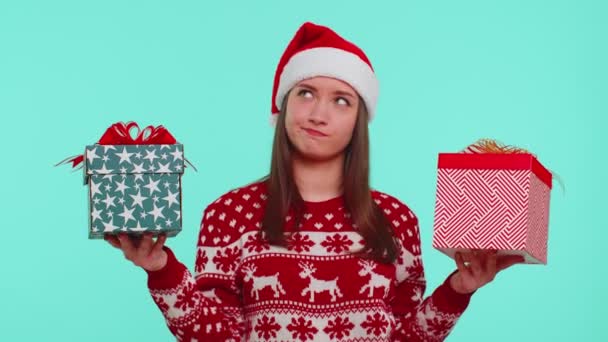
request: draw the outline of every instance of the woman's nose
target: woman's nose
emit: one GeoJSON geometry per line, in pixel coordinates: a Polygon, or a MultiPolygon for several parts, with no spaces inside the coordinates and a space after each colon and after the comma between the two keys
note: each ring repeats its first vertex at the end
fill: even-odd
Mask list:
{"type": "Polygon", "coordinates": [[[315,103],[309,116],[309,120],[310,120],[316,123],[324,123],[327,121],[328,111],[329,106],[326,103],[326,101],[320,100],[315,103]]]}

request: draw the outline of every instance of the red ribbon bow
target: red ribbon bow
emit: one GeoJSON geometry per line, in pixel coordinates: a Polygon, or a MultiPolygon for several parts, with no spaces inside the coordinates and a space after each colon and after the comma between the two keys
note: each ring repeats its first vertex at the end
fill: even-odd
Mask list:
{"type": "Polygon", "coordinates": [[[151,144],[175,144],[176,140],[169,132],[168,130],[161,125],[156,127],[152,126],[147,126],[141,131],[137,123],[133,122],[124,123],[122,122],[118,122],[109,127],[99,140],[98,144],[103,145],[128,145],[151,144]],[[137,128],[138,132],[137,136],[133,139],[130,133],[132,128],[137,128]]]}
{"type": "MultiPolygon", "coordinates": [[[[152,126],[148,126],[141,130],[137,123],[131,121],[126,123],[120,122],[114,124],[109,127],[98,141],[98,145],[129,145],[152,144],[175,144],[176,140],[169,132],[168,130],[161,125],[156,127],[152,126]],[[132,137],[130,133],[133,128],[137,128],[137,134],[135,138],[132,137]]],[[[84,155],[79,155],[75,157],[69,157],[65,160],[56,165],[72,162],[72,167],[75,167],[84,160],[84,155]]]]}

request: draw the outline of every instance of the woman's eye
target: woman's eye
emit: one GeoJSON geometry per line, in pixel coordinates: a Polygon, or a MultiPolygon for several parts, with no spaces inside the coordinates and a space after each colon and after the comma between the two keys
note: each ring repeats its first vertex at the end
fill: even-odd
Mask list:
{"type": "Polygon", "coordinates": [[[343,104],[347,106],[351,105],[350,104],[350,102],[343,97],[341,97],[337,98],[338,105],[339,104],[343,104]]]}
{"type": "Polygon", "coordinates": [[[310,97],[312,96],[312,94],[309,90],[303,89],[298,92],[298,94],[299,96],[310,97]]]}

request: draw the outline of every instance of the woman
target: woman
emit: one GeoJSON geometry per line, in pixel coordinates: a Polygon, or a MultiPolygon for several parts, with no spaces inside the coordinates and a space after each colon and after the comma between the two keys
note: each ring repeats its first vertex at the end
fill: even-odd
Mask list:
{"type": "Polygon", "coordinates": [[[520,261],[517,256],[499,257],[492,252],[470,251],[456,256],[457,269],[427,298],[423,299],[426,286],[421,256],[417,217],[403,202],[369,186],[368,122],[374,117],[378,86],[372,66],[363,51],[328,28],[308,22],[301,26],[289,44],[278,64],[274,81],[271,122],[276,124],[270,174],[254,183],[227,192],[205,208],[200,228],[194,277],[165,244],[166,237],[145,236],[139,243],[124,236],[107,239],[113,246],[122,249],[126,258],[147,271],[149,291],[166,319],[169,329],[181,341],[268,340],[320,341],[333,340],[439,341],[446,337],[468,304],[472,293],[493,279],[498,271],[520,261]]]}

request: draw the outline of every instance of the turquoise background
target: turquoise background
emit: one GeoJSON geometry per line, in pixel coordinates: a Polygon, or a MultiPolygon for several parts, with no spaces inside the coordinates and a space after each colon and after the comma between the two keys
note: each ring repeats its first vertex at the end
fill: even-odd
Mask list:
{"type": "Polygon", "coordinates": [[[184,231],[167,243],[192,271],[196,239],[203,208],[224,192],[262,176],[268,169],[273,130],[268,123],[273,75],[280,55],[299,25],[308,20],[329,26],[364,49],[372,61],[381,85],[376,119],[371,123],[372,185],[401,199],[419,215],[428,296],[455,267],[453,261],[431,247],[437,153],[457,151],[481,137],[489,137],[534,151],[545,166],[559,174],[566,184],[565,194],[557,185],[552,192],[548,265],[518,266],[507,270],[477,292],[447,341],[606,341],[607,271],[604,260],[608,237],[606,220],[606,153],[608,53],[608,4],[603,1],[415,1],[373,2],[128,1],[3,1],[0,5],[0,114],[3,118],[2,216],[0,341],[172,341],[172,336],[147,291],[145,274],[104,241],[88,240],[86,191],[80,172],[70,173],[69,166],[53,167],[61,158],[84,152],[84,146],[95,142],[112,122],[134,120],[143,125],[165,125],[185,147],[185,154],[200,170],[184,174],[184,231]]]}

